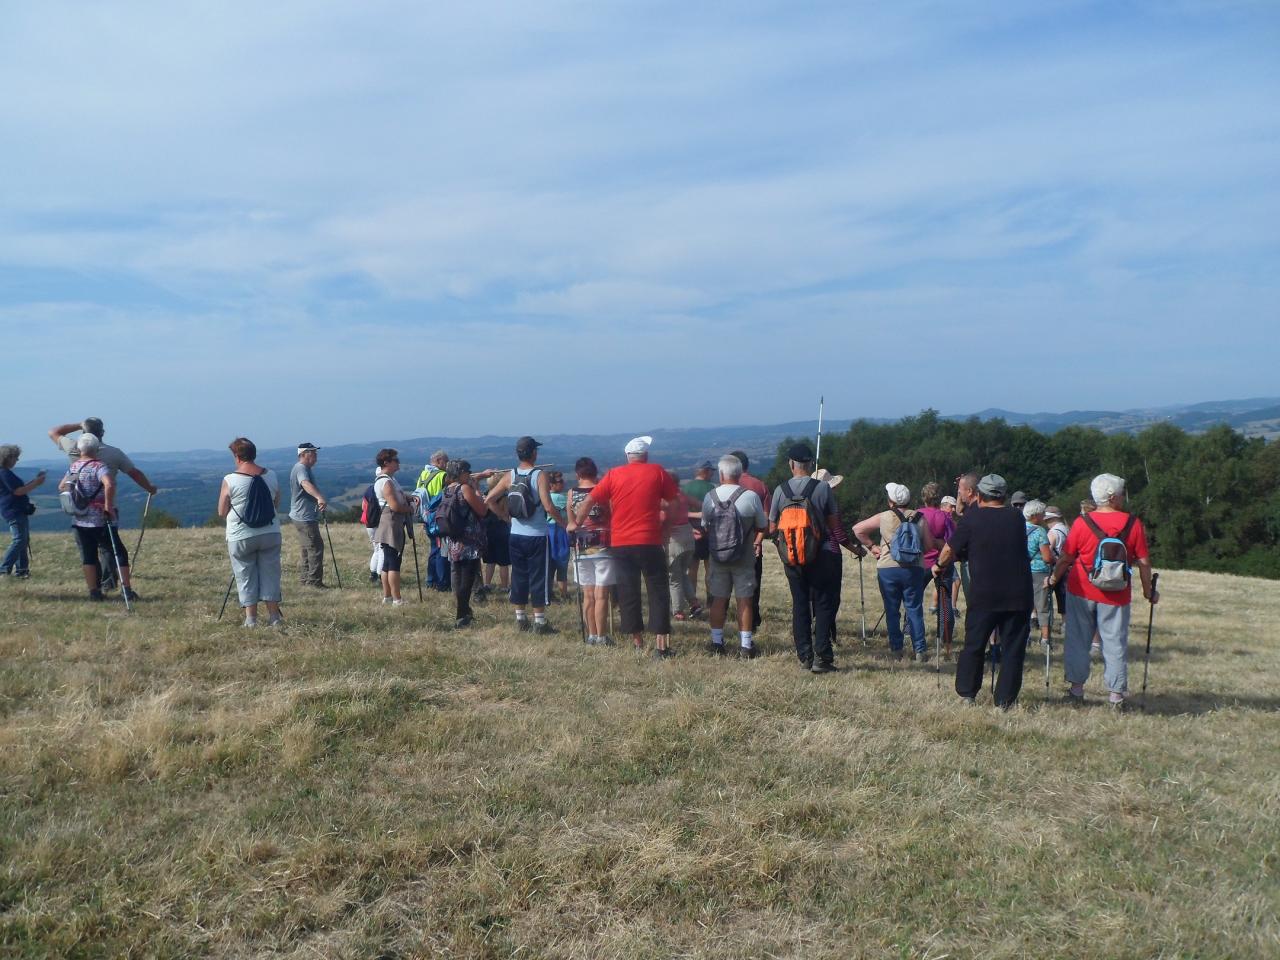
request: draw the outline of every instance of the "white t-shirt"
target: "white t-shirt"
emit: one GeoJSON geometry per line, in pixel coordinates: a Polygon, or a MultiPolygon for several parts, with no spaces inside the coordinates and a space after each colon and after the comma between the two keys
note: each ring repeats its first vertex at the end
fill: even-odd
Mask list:
{"type": "MultiPolygon", "coordinates": [[[[761,499],[754,491],[744,488],[739,485],[721,484],[713,491],[721,502],[727,502],[734,493],[741,489],[743,494],[735,501],[735,508],[742,518],[743,536],[748,539],[754,538],[755,530],[767,530],[769,522],[761,499]]],[[[709,492],[703,503],[704,518],[713,512],[714,504],[709,492]]]]}
{"type": "MultiPolygon", "coordinates": [[[[100,443],[99,450],[93,457],[107,466],[113,479],[119,471],[129,471],[135,469],[133,462],[121,449],[105,443],[100,443]]],[[[76,443],[78,438],[63,435],[59,442],[60,447],[69,457],[71,462],[75,463],[81,457],[76,443]]]]}
{"type": "Polygon", "coordinates": [[[277,511],[270,524],[260,527],[248,527],[240,518],[247,506],[249,491],[253,477],[245,474],[233,473],[224,476],[230,494],[231,509],[226,519],[226,541],[239,541],[266,534],[280,532],[278,501],[279,497],[279,485],[274,473],[268,470],[261,474],[277,507],[277,511]]]}

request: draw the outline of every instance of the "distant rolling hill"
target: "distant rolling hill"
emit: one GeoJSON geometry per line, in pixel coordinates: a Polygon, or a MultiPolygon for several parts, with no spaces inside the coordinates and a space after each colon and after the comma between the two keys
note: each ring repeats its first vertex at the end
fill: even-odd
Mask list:
{"type": "MultiPolygon", "coordinates": [[[[570,471],[578,456],[591,456],[603,468],[623,462],[622,446],[633,436],[645,432],[655,436],[654,458],[686,475],[698,460],[741,448],[757,463],[771,462],[780,443],[789,436],[814,436],[817,424],[811,420],[777,424],[706,427],[646,428],[623,434],[548,434],[537,437],[543,442],[540,461],[570,471]]],[[[1049,434],[1073,425],[1098,429],[1106,433],[1135,432],[1158,423],[1170,423],[1194,434],[1223,423],[1249,436],[1280,437],[1280,397],[1202,402],[1190,405],[1110,411],[1101,410],[1025,413],[992,408],[972,414],[946,415],[946,419],[1001,419],[1049,434]]],[[[469,459],[475,468],[511,466],[515,436],[487,436],[468,438],[424,437],[409,439],[384,439],[324,447],[315,477],[337,505],[354,503],[373,476],[373,454],[383,446],[399,449],[405,464],[402,480],[409,486],[431,453],[442,448],[454,456],[469,459]]],[[[219,483],[231,464],[225,449],[133,454],[133,459],[163,491],[154,504],[187,525],[199,524],[213,514],[219,483]]],[[[50,530],[68,526],[49,484],[35,500],[40,509],[33,518],[33,529],[50,530]]],[[[145,495],[127,479],[122,484],[122,527],[136,526],[145,495]]],[[[296,460],[294,447],[263,450],[258,461],[284,476],[296,460]]],[[[65,468],[65,460],[24,460],[20,471],[25,475],[45,466],[52,478],[65,468]]],[[[826,419],[823,431],[828,435],[845,432],[853,419],[826,419]]],[[[867,418],[876,423],[892,422],[884,418],[867,418]]]]}

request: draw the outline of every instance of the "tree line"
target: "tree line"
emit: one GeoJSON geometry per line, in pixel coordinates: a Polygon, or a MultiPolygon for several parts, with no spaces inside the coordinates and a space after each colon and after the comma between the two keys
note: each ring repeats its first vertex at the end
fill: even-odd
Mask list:
{"type": "MultiPolygon", "coordinates": [[[[955,493],[955,478],[968,471],[1002,474],[1012,489],[1061,507],[1069,519],[1077,515],[1092,478],[1103,471],[1125,477],[1132,510],[1144,519],[1155,565],[1280,579],[1280,444],[1245,436],[1224,425],[1194,435],[1168,424],[1155,425],[1137,434],[1106,434],[1093,428],[1069,427],[1049,435],[997,419],[944,420],[932,409],[890,425],[857,420],[844,434],[823,436],[820,465],[846,478],[835,491],[847,522],[885,508],[884,483],[891,481],[907,484],[915,498],[926,481],[937,481],[946,493],[955,493]]],[[[767,479],[771,487],[789,475],[784,451],[800,438],[783,440],[767,479]]]]}

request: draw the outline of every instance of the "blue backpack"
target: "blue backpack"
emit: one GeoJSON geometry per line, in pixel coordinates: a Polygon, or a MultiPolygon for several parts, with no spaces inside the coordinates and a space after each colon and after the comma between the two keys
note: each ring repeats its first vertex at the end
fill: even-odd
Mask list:
{"type": "Polygon", "coordinates": [[[902,566],[913,566],[919,563],[923,554],[923,546],[917,516],[910,521],[895,507],[893,511],[900,521],[900,525],[894,533],[889,545],[891,558],[902,566]]]}
{"type": "MultiPolygon", "coordinates": [[[[272,494],[261,474],[251,476],[244,512],[235,511],[238,517],[244,525],[255,529],[270,526],[276,515],[272,494]]],[[[251,475],[240,473],[240,475],[251,475]]]]}

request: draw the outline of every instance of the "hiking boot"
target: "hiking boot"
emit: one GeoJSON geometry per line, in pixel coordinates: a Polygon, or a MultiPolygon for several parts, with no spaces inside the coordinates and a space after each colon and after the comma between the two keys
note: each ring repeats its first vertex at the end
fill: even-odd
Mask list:
{"type": "Polygon", "coordinates": [[[131,602],[136,602],[140,600],[140,596],[130,587],[126,587],[124,590],[124,596],[131,602]]]}
{"type": "Polygon", "coordinates": [[[553,625],[546,621],[534,621],[532,628],[532,632],[536,635],[548,635],[555,634],[559,632],[553,625]]]}
{"type": "Polygon", "coordinates": [[[976,707],[976,698],[973,696],[963,696],[961,699],[963,705],[967,707],[976,707]]]}
{"type": "Polygon", "coordinates": [[[606,635],[604,636],[597,637],[597,645],[611,647],[616,645],[614,640],[606,635]]]}
{"type": "Polygon", "coordinates": [[[808,658],[799,660],[802,670],[810,672],[814,664],[813,658],[808,658]]]}
{"type": "Polygon", "coordinates": [[[1085,697],[1083,693],[1078,694],[1067,691],[1064,695],[1064,702],[1073,707],[1082,707],[1085,703],[1085,697]]]}
{"type": "Polygon", "coordinates": [[[89,600],[92,602],[100,602],[106,600],[101,589],[89,590],[89,600]]]}
{"type": "Polygon", "coordinates": [[[739,647],[738,652],[738,659],[741,661],[748,661],[756,659],[760,656],[759,650],[755,645],[748,647],[739,647]]]}
{"type": "Polygon", "coordinates": [[[527,618],[518,618],[516,621],[516,629],[521,632],[529,632],[532,628],[532,622],[527,618]]]}
{"type": "Polygon", "coordinates": [[[824,674],[838,672],[838,668],[832,663],[815,660],[810,669],[813,674],[824,674]]]}
{"type": "Polygon", "coordinates": [[[708,642],[706,649],[709,654],[716,657],[724,657],[727,655],[726,651],[726,647],[724,643],[708,642]]]}
{"type": "Polygon", "coordinates": [[[455,629],[463,629],[471,625],[473,617],[469,616],[458,617],[455,623],[455,629]]]}

